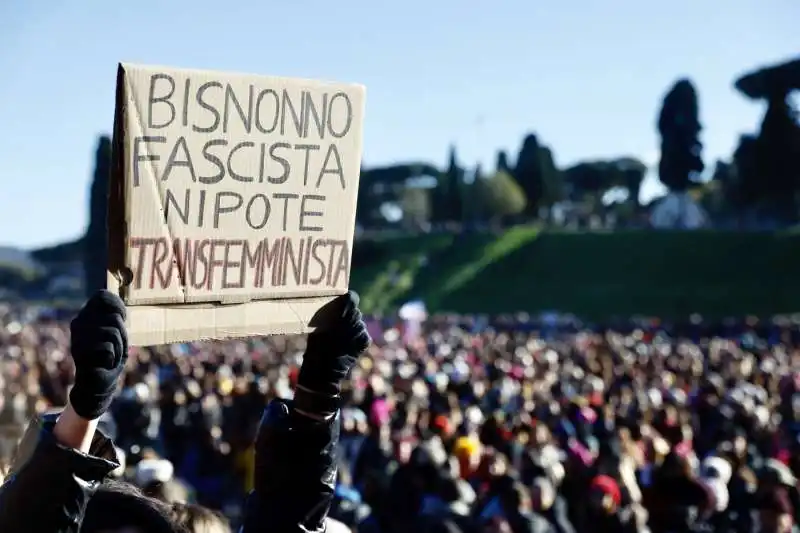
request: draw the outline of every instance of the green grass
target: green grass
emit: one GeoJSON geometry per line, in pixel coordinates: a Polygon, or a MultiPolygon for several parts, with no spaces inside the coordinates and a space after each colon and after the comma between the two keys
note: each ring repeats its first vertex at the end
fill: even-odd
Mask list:
{"type": "Polygon", "coordinates": [[[388,312],[410,299],[415,286],[417,274],[424,268],[426,256],[450,245],[452,241],[452,236],[442,236],[398,237],[383,241],[379,244],[386,249],[386,260],[369,263],[365,265],[356,265],[352,283],[358,289],[362,299],[362,306],[372,312],[388,312]]]}
{"type": "Polygon", "coordinates": [[[498,235],[481,234],[424,236],[388,239],[375,246],[386,247],[381,259],[355,266],[352,285],[362,293],[365,311],[386,312],[413,298],[422,298],[433,311],[500,312],[558,310],[598,318],[614,315],[647,314],[666,316],[683,316],[695,312],[713,316],[786,313],[800,310],[800,236],[797,232],[771,233],[690,232],[658,232],[636,231],[603,233],[543,232],[534,227],[516,227],[498,235]]]}

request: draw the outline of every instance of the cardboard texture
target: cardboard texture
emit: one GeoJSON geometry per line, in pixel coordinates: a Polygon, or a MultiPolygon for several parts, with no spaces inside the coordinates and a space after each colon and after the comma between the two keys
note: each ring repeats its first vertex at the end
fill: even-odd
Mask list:
{"type": "Polygon", "coordinates": [[[132,345],[148,345],[211,338],[308,332],[312,327],[312,318],[321,306],[348,289],[361,158],[365,90],[362,86],[293,79],[123,64],[118,67],[112,174],[109,193],[109,289],[117,291],[129,307],[129,332],[132,345]]]}

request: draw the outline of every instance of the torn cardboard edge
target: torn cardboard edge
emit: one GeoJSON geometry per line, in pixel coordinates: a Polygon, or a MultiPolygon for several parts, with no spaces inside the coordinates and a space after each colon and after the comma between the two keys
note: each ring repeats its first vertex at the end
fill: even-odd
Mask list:
{"type": "Polygon", "coordinates": [[[200,340],[220,340],[243,337],[308,333],[315,329],[309,325],[317,312],[336,297],[253,301],[241,304],[225,305],[202,304],[197,306],[176,305],[138,306],[128,307],[127,322],[130,346],[148,346],[200,340]]]}
{"type": "MultiPolygon", "coordinates": [[[[129,346],[150,346],[201,340],[221,340],[244,337],[310,333],[315,329],[311,324],[319,310],[339,295],[294,299],[279,299],[252,301],[236,304],[174,304],[127,306],[127,323],[129,346]]],[[[118,294],[120,290],[119,280],[111,271],[107,273],[107,289],[118,294]]]]}

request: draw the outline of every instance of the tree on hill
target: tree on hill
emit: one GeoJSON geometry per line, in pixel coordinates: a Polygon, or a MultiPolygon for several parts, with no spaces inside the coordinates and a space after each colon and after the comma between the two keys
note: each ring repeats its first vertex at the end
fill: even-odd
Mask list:
{"type": "Polygon", "coordinates": [[[497,153],[497,158],[495,172],[507,172],[511,173],[512,171],[511,167],[508,161],[508,156],[506,150],[499,150],[497,153]]]}
{"type": "Polygon", "coordinates": [[[550,149],[540,144],[535,134],[529,134],[524,140],[517,159],[516,166],[512,174],[525,193],[526,205],[525,213],[530,216],[538,216],[538,208],[544,206],[548,207],[560,200],[563,191],[561,175],[555,165],[553,156],[550,149]]]}
{"type": "Polygon", "coordinates": [[[455,146],[451,146],[450,149],[448,166],[444,173],[442,173],[444,192],[444,203],[448,221],[462,221],[464,217],[463,200],[464,190],[464,170],[459,166],[456,154],[455,146]]]}
{"type": "Polygon", "coordinates": [[[525,210],[527,201],[525,193],[523,189],[510,173],[504,172],[498,172],[488,178],[482,178],[475,181],[485,192],[484,196],[487,208],[487,213],[490,218],[495,219],[501,219],[522,214],[525,210]]]}
{"type": "Polygon", "coordinates": [[[437,176],[439,173],[439,169],[432,165],[422,162],[410,162],[366,169],[362,167],[361,176],[361,183],[374,184],[381,184],[385,186],[404,186],[407,181],[411,179],[423,176],[437,176]]]}
{"type": "Polygon", "coordinates": [[[401,203],[402,195],[407,183],[411,180],[422,177],[431,177],[436,178],[440,172],[435,166],[425,163],[405,163],[367,169],[362,168],[359,186],[356,219],[360,225],[367,227],[385,224],[386,220],[382,213],[381,208],[387,204],[397,205],[401,203]]]}
{"type": "Polygon", "coordinates": [[[728,196],[735,205],[741,209],[756,209],[788,222],[792,221],[796,215],[795,193],[800,189],[800,127],[796,124],[793,111],[788,103],[773,102],[769,104],[761,126],[760,132],[756,135],[742,135],[734,154],[731,172],[733,176],[726,188],[728,196]]]}
{"type": "Polygon", "coordinates": [[[647,172],[647,165],[635,158],[629,157],[625,157],[615,160],[615,166],[619,176],[619,182],[617,185],[625,188],[628,192],[628,202],[638,206],[641,187],[644,178],[647,172]]]}
{"type": "Polygon", "coordinates": [[[710,180],[722,184],[729,184],[735,177],[733,164],[723,160],[717,160],[714,166],[714,170],[710,180]]]}
{"type": "Polygon", "coordinates": [[[94,172],[90,189],[89,214],[89,224],[83,241],[84,247],[84,265],[85,285],[86,291],[90,294],[106,286],[107,243],[107,217],[108,189],[111,170],[111,139],[107,136],[100,136],[96,150],[94,172]]]}
{"type": "Polygon", "coordinates": [[[740,190],[738,194],[743,204],[750,208],[760,208],[771,217],[788,224],[797,220],[797,205],[796,196],[800,189],[800,127],[789,94],[800,89],[800,57],[780,64],[767,66],[748,73],[736,80],[735,87],[742,94],[750,99],[766,101],[767,109],[757,136],[743,137],[734,158],[740,190]]]}
{"type": "Polygon", "coordinates": [[[442,223],[454,221],[462,221],[465,215],[464,210],[464,170],[459,165],[455,146],[450,145],[448,167],[438,175],[436,185],[431,194],[432,221],[442,223]]]}
{"type": "Polygon", "coordinates": [[[800,128],[797,123],[796,114],[789,101],[787,95],[775,96],[768,100],[767,108],[756,143],[756,157],[763,194],[767,199],[776,216],[785,222],[792,222],[796,217],[796,207],[795,194],[800,188],[800,128]]]}
{"type": "Polygon", "coordinates": [[[639,191],[647,169],[646,165],[637,159],[630,157],[622,157],[616,159],[579,162],[563,171],[564,181],[570,192],[569,196],[574,201],[580,201],[589,196],[601,198],[606,192],[615,187],[622,187],[628,191],[628,201],[634,204],[638,204],[639,191]]]}
{"type": "Polygon", "coordinates": [[[488,219],[485,197],[485,191],[483,187],[484,177],[481,165],[478,163],[470,174],[470,179],[464,182],[463,188],[464,192],[463,198],[464,220],[471,222],[476,222],[488,219]]]}
{"type": "Polygon", "coordinates": [[[661,181],[670,191],[679,192],[685,191],[698,179],[704,168],[701,155],[702,147],[698,137],[701,130],[698,115],[698,104],[696,90],[689,79],[681,79],[676,82],[664,98],[658,121],[658,127],[661,137],[661,157],[659,165],[659,176],[661,181]]]}
{"type": "Polygon", "coordinates": [[[713,173],[710,179],[702,189],[701,204],[711,216],[728,216],[735,213],[738,201],[737,192],[738,187],[735,163],[722,160],[716,160],[713,173]]]}

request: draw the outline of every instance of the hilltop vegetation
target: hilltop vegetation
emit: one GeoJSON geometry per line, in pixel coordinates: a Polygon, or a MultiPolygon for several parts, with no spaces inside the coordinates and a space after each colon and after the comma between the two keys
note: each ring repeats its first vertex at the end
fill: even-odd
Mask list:
{"type": "Polygon", "coordinates": [[[553,311],[572,312],[590,319],[639,314],[667,317],[684,317],[694,313],[717,317],[752,314],[761,316],[795,312],[800,298],[800,233],[673,232],[623,231],[604,233],[568,232],[543,232],[532,226],[519,226],[497,234],[450,235],[446,234],[388,240],[369,244],[376,260],[354,265],[352,284],[362,295],[365,308],[371,311],[390,311],[407,300],[423,296],[431,311],[486,313],[553,311]]]}

